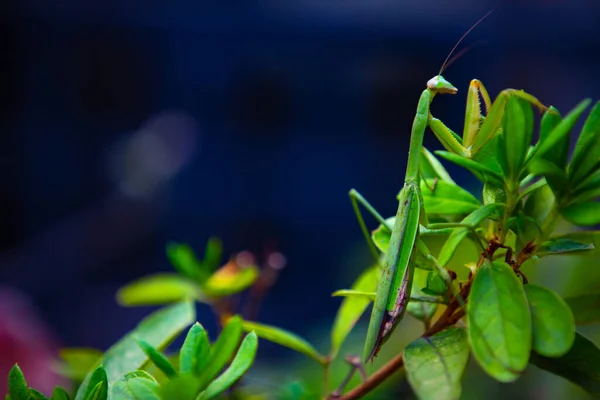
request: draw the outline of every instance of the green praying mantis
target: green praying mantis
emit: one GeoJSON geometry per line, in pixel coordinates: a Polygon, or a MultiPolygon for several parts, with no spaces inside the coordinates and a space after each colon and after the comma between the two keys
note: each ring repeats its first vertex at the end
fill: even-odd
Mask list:
{"type": "Polygon", "coordinates": [[[363,361],[366,363],[376,356],[379,350],[403,318],[410,298],[416,255],[421,254],[434,265],[456,298],[460,301],[460,296],[452,291],[452,282],[447,271],[431,254],[420,237],[421,227],[430,228],[424,206],[420,185],[420,173],[421,157],[426,151],[423,145],[424,132],[428,126],[447,150],[463,157],[472,158],[493,138],[500,128],[506,105],[510,96],[518,96],[544,112],[547,108],[535,97],[521,90],[511,89],[503,90],[492,104],[487,91],[483,84],[477,79],[471,81],[468,91],[463,134],[461,138],[430,113],[430,106],[434,97],[438,94],[455,94],[459,91],[441,75],[447,65],[450,56],[467,34],[492,12],[490,11],[469,29],[455,45],[441,67],[440,72],[428,81],[425,89],[421,94],[412,126],[407,166],[404,184],[398,196],[399,204],[393,226],[389,226],[377,211],[354,188],[349,193],[361,227],[372,249],[376,252],[357,204],[363,205],[382,225],[391,231],[389,246],[384,258],[382,271],[378,284],[364,348],[363,361]],[[482,114],[480,97],[484,103],[486,115],[482,114]]]}

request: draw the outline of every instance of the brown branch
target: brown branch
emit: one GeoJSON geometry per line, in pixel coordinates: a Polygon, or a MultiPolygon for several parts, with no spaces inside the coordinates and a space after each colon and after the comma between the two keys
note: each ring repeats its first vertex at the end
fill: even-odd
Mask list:
{"type": "Polygon", "coordinates": [[[386,379],[401,368],[403,367],[403,354],[401,353],[373,374],[363,383],[344,395],[340,399],[342,400],[359,399],[368,393],[380,384],[386,379]]]}

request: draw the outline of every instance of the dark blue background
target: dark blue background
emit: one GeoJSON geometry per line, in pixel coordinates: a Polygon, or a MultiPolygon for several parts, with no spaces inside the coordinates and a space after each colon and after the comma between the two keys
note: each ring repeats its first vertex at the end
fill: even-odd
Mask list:
{"type": "MultiPolygon", "coordinates": [[[[395,195],[402,185],[410,127],[419,95],[457,39],[481,16],[494,6],[498,9],[465,40],[463,47],[484,40],[487,44],[473,48],[443,74],[459,88],[459,95],[436,98],[432,111],[456,131],[462,132],[466,90],[471,78],[482,79],[493,98],[504,87],[522,88],[565,113],[584,97],[599,98],[600,9],[595,1],[472,2],[468,1],[351,1],[172,2],[144,1],[120,2],[42,1],[5,2],[0,23],[0,245],[0,281],[28,292],[65,345],[106,348],[149,310],[120,308],[113,297],[119,286],[148,273],[170,270],[163,248],[170,239],[189,243],[200,252],[211,234],[222,238],[228,255],[248,248],[260,256],[266,245],[274,245],[287,256],[288,264],[261,309],[260,319],[304,334],[315,326],[331,323],[338,302],[328,297],[333,290],[348,286],[370,260],[346,193],[352,187],[359,189],[385,216],[395,213],[395,195]],[[184,112],[196,121],[199,141],[191,160],[152,196],[132,198],[120,193],[108,173],[106,158],[117,141],[137,131],[147,120],[166,111],[184,112]]],[[[209,326],[214,320],[207,308],[199,307],[199,320],[209,326]]],[[[459,182],[470,185],[472,178],[449,166],[459,182]]],[[[426,147],[440,148],[432,133],[426,133],[426,147]]]]}

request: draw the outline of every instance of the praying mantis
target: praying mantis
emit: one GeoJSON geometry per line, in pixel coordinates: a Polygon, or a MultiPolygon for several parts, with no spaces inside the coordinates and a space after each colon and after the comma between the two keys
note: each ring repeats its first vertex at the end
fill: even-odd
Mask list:
{"type": "Polygon", "coordinates": [[[415,117],[412,125],[408,159],[404,184],[398,196],[399,203],[394,225],[390,227],[377,211],[353,188],[349,194],[360,225],[372,249],[376,252],[371,241],[358,205],[363,205],[382,225],[391,231],[389,246],[384,258],[382,272],[379,280],[366,338],[363,359],[365,363],[373,359],[404,316],[410,297],[416,256],[418,252],[432,262],[451,290],[452,284],[447,271],[431,254],[420,237],[421,227],[428,228],[429,224],[425,210],[420,185],[420,169],[422,153],[426,151],[423,146],[424,131],[429,127],[447,150],[463,157],[472,158],[493,138],[500,128],[506,105],[510,96],[516,96],[532,104],[543,112],[548,109],[537,98],[521,90],[511,89],[503,90],[492,104],[487,91],[483,84],[477,79],[471,81],[468,91],[463,134],[461,138],[430,113],[430,106],[436,94],[456,94],[459,90],[441,75],[447,65],[450,56],[465,36],[492,12],[490,11],[469,29],[455,45],[444,62],[438,74],[429,80],[419,99],[415,117]],[[486,115],[482,115],[480,97],[484,103],[486,115]]]}

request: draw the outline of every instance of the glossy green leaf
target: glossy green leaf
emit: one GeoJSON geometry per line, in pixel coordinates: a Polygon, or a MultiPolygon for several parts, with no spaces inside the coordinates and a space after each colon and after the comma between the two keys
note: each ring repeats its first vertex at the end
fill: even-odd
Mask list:
{"type": "Polygon", "coordinates": [[[506,203],[506,196],[505,192],[502,188],[495,185],[488,181],[484,183],[482,194],[483,201],[484,205],[487,205],[497,203],[506,203]]]}
{"type": "Polygon", "coordinates": [[[541,189],[548,184],[545,178],[541,178],[543,179],[540,179],[534,183],[526,187],[522,188],[522,190],[518,197],[518,200],[524,199],[526,196],[530,195],[536,191],[541,189]]]}
{"type": "Polygon", "coordinates": [[[64,388],[57,386],[53,389],[52,397],[51,395],[51,400],[69,400],[71,399],[69,394],[64,388]]]}
{"type": "Polygon", "coordinates": [[[211,275],[212,271],[205,267],[202,262],[199,261],[191,247],[187,244],[173,243],[169,243],[166,248],[166,252],[169,259],[175,270],[184,276],[192,280],[201,284],[205,282],[209,277],[211,275]]]}
{"type": "Polygon", "coordinates": [[[513,181],[517,181],[521,173],[529,147],[531,143],[533,128],[533,111],[530,104],[515,96],[510,96],[507,101],[505,109],[504,117],[502,121],[503,132],[504,156],[503,168],[506,176],[510,177],[513,181]]]}
{"type": "MultiPolygon", "coordinates": [[[[335,357],[343,343],[369,304],[375,298],[352,296],[343,300],[337,312],[331,331],[331,347],[330,358],[335,357]]],[[[354,283],[352,286],[352,291],[367,293],[371,292],[374,294],[377,287],[377,282],[379,278],[379,268],[375,266],[364,271],[354,283]]]]}
{"type": "Polygon", "coordinates": [[[160,398],[164,400],[170,399],[185,400],[195,400],[197,397],[202,387],[201,378],[196,376],[187,374],[188,375],[181,375],[171,380],[163,382],[159,390],[160,398]]]}
{"type": "Polygon", "coordinates": [[[203,265],[208,271],[212,271],[216,270],[219,266],[221,261],[222,253],[222,242],[217,238],[210,238],[207,243],[207,244],[203,261],[203,265]]]}
{"type": "Polygon", "coordinates": [[[136,341],[140,347],[148,357],[152,363],[158,367],[167,377],[172,378],[178,375],[177,372],[166,357],[151,345],[140,339],[136,341]]]}
{"type": "Polygon", "coordinates": [[[473,355],[480,365],[489,375],[502,382],[510,382],[516,380],[527,365],[532,344],[532,335],[531,316],[526,296],[522,285],[511,268],[503,262],[486,262],[475,274],[469,299],[469,306],[467,312],[469,333],[473,355]]]}
{"type": "Polygon", "coordinates": [[[134,371],[127,374],[121,379],[114,384],[111,390],[111,400],[162,400],[159,396],[159,386],[155,379],[144,371],[134,371]]]}
{"type": "Polygon", "coordinates": [[[201,394],[198,399],[199,400],[212,399],[219,395],[229,388],[243,376],[251,366],[254,361],[258,345],[258,340],[255,333],[251,332],[244,338],[236,355],[231,364],[221,375],[211,382],[205,390],[201,394]]]}
{"type": "Polygon", "coordinates": [[[451,153],[443,151],[436,151],[436,154],[443,158],[460,166],[472,172],[475,176],[479,178],[478,174],[482,174],[488,179],[499,186],[503,185],[504,178],[501,174],[485,165],[476,161],[451,153]]]}
{"type": "Polygon", "coordinates": [[[29,395],[29,389],[26,382],[25,378],[19,366],[16,363],[9,372],[8,379],[8,390],[11,400],[27,400],[29,395]]]}
{"type": "Polygon", "coordinates": [[[597,102],[592,109],[579,136],[573,153],[572,160],[569,166],[569,179],[576,185],[581,182],[598,168],[599,161],[597,156],[600,151],[600,102],[597,102]]]}
{"type": "Polygon", "coordinates": [[[529,284],[524,287],[530,309],[532,321],[533,350],[539,354],[549,357],[557,357],[566,354],[570,349],[575,339],[575,321],[572,313],[566,302],[557,294],[551,290],[537,285],[529,284]]]}
{"type": "Polygon", "coordinates": [[[588,294],[579,296],[569,297],[564,299],[570,308],[574,316],[576,325],[582,325],[596,323],[600,322],[600,294],[588,294]]]}
{"type": "Polygon", "coordinates": [[[544,177],[552,189],[557,193],[562,193],[568,185],[567,177],[565,171],[552,162],[541,158],[535,158],[529,165],[529,172],[534,175],[544,177]]]}
{"type": "Polygon", "coordinates": [[[338,290],[332,293],[332,297],[341,297],[354,298],[362,300],[366,300],[368,302],[373,302],[376,296],[376,292],[372,291],[367,292],[349,289],[341,289],[343,290],[338,290]]]}
{"type": "Polygon", "coordinates": [[[84,400],[105,400],[108,395],[108,381],[107,374],[105,368],[100,364],[91,374],[90,379],[83,397],[84,400]]]}
{"type": "MultiPolygon", "coordinates": [[[[455,228],[454,230],[444,244],[437,259],[440,265],[445,266],[449,263],[462,241],[471,231],[469,228],[455,228]]],[[[502,210],[503,206],[499,204],[488,204],[481,207],[470,214],[461,221],[465,225],[473,227],[477,227],[482,222],[488,218],[495,219],[499,217],[498,213],[502,210]]]]}
{"type": "Polygon", "coordinates": [[[588,107],[591,102],[591,99],[586,99],[581,102],[568,114],[562,119],[558,125],[553,129],[544,141],[540,141],[536,147],[535,153],[537,157],[546,157],[548,152],[556,147],[561,145],[569,134],[571,130],[584,110],[588,107]]]}
{"type": "Polygon", "coordinates": [[[569,352],[561,357],[555,358],[545,357],[532,352],[531,357],[531,363],[542,369],[564,378],[578,385],[596,397],[600,396],[600,349],[592,342],[581,334],[577,333],[572,347],[569,352]]]}
{"type": "Polygon", "coordinates": [[[425,179],[438,179],[450,183],[454,183],[454,182],[447,171],[436,157],[428,150],[424,147],[422,147],[422,151],[421,164],[420,168],[422,174],[425,179]]]}
{"type": "MultiPolygon", "coordinates": [[[[137,327],[108,349],[103,357],[102,362],[108,377],[109,386],[118,380],[127,372],[138,369],[147,362],[148,358],[135,341],[134,337],[145,341],[156,348],[163,349],[183,330],[195,321],[195,307],[193,302],[183,302],[162,308],[142,320],[137,327]]],[[[77,391],[76,400],[82,400],[89,383],[90,375],[88,375],[77,391]]]]}
{"type": "Polygon", "coordinates": [[[600,224],[600,202],[585,202],[587,203],[575,204],[560,209],[561,214],[567,221],[580,226],[592,226],[600,224]]]}
{"type": "Polygon", "coordinates": [[[203,390],[232,359],[240,343],[242,336],[242,319],[237,315],[230,318],[227,322],[213,346],[210,350],[209,357],[201,376],[200,390],[203,390]]]}
{"type": "Polygon", "coordinates": [[[29,396],[29,400],[48,400],[48,398],[42,393],[35,389],[31,388],[30,389],[29,396]]]}
{"type": "MultiPolygon", "coordinates": [[[[546,151],[544,158],[556,165],[563,170],[565,169],[568,158],[570,137],[565,135],[564,138],[558,142],[558,144],[546,151]]],[[[562,120],[562,118],[558,110],[551,106],[543,115],[540,125],[540,137],[539,141],[542,142],[546,141],[552,132],[562,120]]]]}
{"type": "Polygon", "coordinates": [[[143,277],[128,284],[120,289],[117,293],[116,297],[119,304],[126,306],[158,305],[190,299],[191,300],[206,301],[204,297],[195,283],[186,278],[176,274],[164,273],[160,273],[143,277]]]}
{"type": "Polygon", "coordinates": [[[423,198],[425,209],[428,214],[467,214],[479,208],[481,203],[470,193],[458,185],[439,180],[428,179],[430,180],[421,180],[420,186],[423,198]]]}
{"type": "Polygon", "coordinates": [[[203,289],[208,295],[218,297],[236,294],[250,287],[256,280],[260,273],[258,267],[254,265],[239,265],[235,260],[231,260],[226,264],[215,272],[204,284],[203,289]]]}
{"type": "Polygon", "coordinates": [[[179,370],[181,374],[194,374],[199,375],[204,369],[208,361],[210,350],[210,344],[207,333],[203,326],[196,322],[189,330],[180,351],[179,366],[179,370]]]}
{"type": "Polygon", "coordinates": [[[461,328],[450,328],[428,338],[420,338],[408,345],[404,351],[404,363],[408,381],[417,396],[421,400],[459,400],[461,393],[461,379],[468,362],[470,350],[466,331],[461,328]]]}
{"type": "Polygon", "coordinates": [[[247,321],[243,321],[242,324],[245,331],[249,332],[254,331],[261,338],[288,348],[303,354],[313,359],[322,364],[326,364],[326,358],[315,350],[311,344],[299,336],[283,329],[259,323],[247,321]]]}
{"type": "Polygon", "coordinates": [[[588,191],[593,190],[600,188],[600,168],[588,175],[588,176],[575,186],[575,193],[577,194],[588,191]]]}
{"type": "Polygon", "coordinates": [[[553,238],[541,244],[537,250],[537,255],[541,257],[552,254],[568,254],[572,253],[577,252],[589,251],[594,249],[594,245],[591,243],[586,243],[578,241],[568,238],[553,238]]]}
{"type": "Polygon", "coordinates": [[[413,279],[413,284],[411,292],[411,298],[407,306],[407,312],[413,317],[421,321],[430,321],[438,307],[438,304],[430,302],[416,300],[427,295],[424,291],[428,284],[428,277],[435,272],[421,269],[415,269],[413,279]]]}
{"type": "Polygon", "coordinates": [[[77,381],[82,381],[90,371],[98,365],[102,357],[102,352],[96,349],[88,348],[64,348],[59,350],[59,357],[65,362],[59,366],[60,373],[65,376],[77,381]]]}

